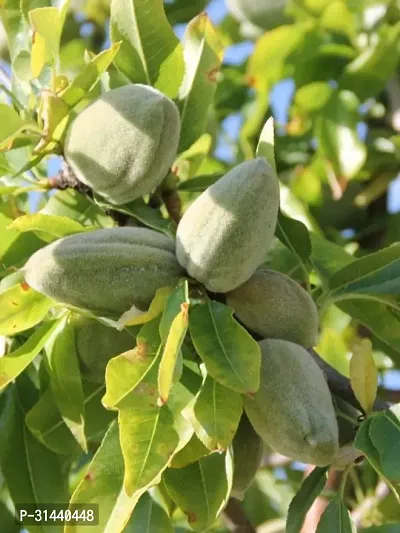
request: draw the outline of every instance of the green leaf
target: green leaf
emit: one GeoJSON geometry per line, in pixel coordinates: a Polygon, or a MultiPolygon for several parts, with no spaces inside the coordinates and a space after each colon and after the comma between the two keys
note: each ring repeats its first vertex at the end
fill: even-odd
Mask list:
{"type": "Polygon", "coordinates": [[[355,448],[363,452],[373,467],[378,473],[383,475],[380,464],[380,460],[378,452],[371,440],[369,432],[372,421],[372,418],[367,418],[361,425],[358,430],[356,436],[354,443],[355,448]]]}
{"type": "Polygon", "coordinates": [[[49,341],[56,332],[58,327],[58,321],[54,321],[45,323],[31,335],[25,343],[13,352],[7,354],[0,358],[0,390],[2,389],[17,377],[28,366],[44,347],[47,341],[49,341]]]}
{"type": "MultiPolygon", "coordinates": [[[[162,216],[162,215],[159,211],[152,208],[146,204],[142,197],[127,204],[119,206],[112,206],[113,210],[126,214],[133,217],[146,226],[164,233],[170,237],[174,235],[175,230],[172,222],[162,216]]],[[[111,209],[109,205],[103,202],[100,198],[96,198],[96,204],[100,207],[107,209],[111,209]]]]}
{"type": "Polygon", "coordinates": [[[178,153],[188,149],[205,131],[207,126],[210,105],[212,104],[216,88],[217,75],[220,68],[223,56],[223,46],[219,39],[219,37],[207,15],[204,11],[188,23],[183,39],[183,49],[185,64],[185,73],[182,84],[179,90],[179,98],[178,103],[181,110],[181,132],[178,153]]]}
{"type": "MultiPolygon", "coordinates": [[[[99,524],[90,526],[91,533],[114,533],[118,531],[123,531],[139,498],[144,491],[139,492],[132,497],[128,496],[123,487],[124,471],[124,465],[119,438],[118,425],[115,421],[110,427],[97,451],[89,465],[86,474],[74,492],[70,501],[70,505],[76,504],[99,505],[99,524]]],[[[64,533],[87,533],[87,524],[77,525],[69,524],[65,526],[64,533]]]]}
{"type": "Polygon", "coordinates": [[[57,191],[49,200],[43,209],[41,209],[40,214],[53,215],[73,220],[84,226],[90,225],[102,228],[114,227],[115,223],[113,219],[105,214],[101,209],[79,192],[73,189],[66,189],[68,190],[57,191]]]}
{"type": "Polygon", "coordinates": [[[78,454],[81,450],[81,448],[62,418],[59,410],[55,402],[53,392],[49,386],[46,391],[41,395],[38,401],[28,412],[26,416],[26,424],[35,438],[51,450],[58,454],[67,455],[78,454]]]}
{"type": "Polygon", "coordinates": [[[50,241],[70,235],[95,229],[92,227],[83,227],[80,223],[66,217],[53,215],[41,214],[34,214],[30,215],[24,215],[19,217],[13,221],[9,228],[23,233],[24,232],[36,231],[40,233],[44,233],[53,237],[50,241]]]}
{"type": "Polygon", "coordinates": [[[370,254],[354,261],[332,276],[329,284],[331,289],[336,294],[362,293],[379,294],[400,294],[400,244],[393,244],[393,245],[378,252],[370,254]]]}
{"type": "Polygon", "coordinates": [[[112,0],[111,7],[111,39],[113,43],[121,41],[121,47],[114,61],[118,69],[133,83],[141,83],[153,86],[172,98],[176,96],[184,75],[184,61],[181,43],[174,33],[166,18],[162,0],[112,0]]]}
{"type": "Polygon", "coordinates": [[[223,386],[208,376],[206,376],[200,389],[196,396],[192,401],[185,409],[182,414],[191,424],[194,429],[197,436],[204,445],[211,451],[225,451],[232,441],[238,427],[240,418],[243,411],[243,400],[241,395],[223,386]]]}
{"type": "Polygon", "coordinates": [[[333,88],[325,82],[316,81],[303,86],[298,89],[295,95],[294,103],[302,109],[308,112],[312,112],[319,111],[328,102],[331,97],[333,92],[333,88]]]}
{"type": "Polygon", "coordinates": [[[309,28],[308,24],[295,24],[291,25],[284,25],[267,32],[261,37],[257,41],[253,52],[249,59],[247,74],[252,86],[261,93],[267,92],[268,87],[283,77],[285,62],[290,55],[298,48],[304,39],[306,33],[309,28]]]}
{"type": "Polygon", "coordinates": [[[161,474],[170,463],[174,454],[178,452],[190,439],[193,433],[192,429],[178,412],[175,417],[167,405],[162,407],[149,409],[122,408],[119,413],[120,440],[125,466],[124,488],[130,497],[139,491],[157,483],[161,474]]]}
{"type": "Polygon", "coordinates": [[[11,512],[7,506],[5,505],[3,501],[0,501],[0,522],[2,526],[7,533],[20,533],[21,529],[15,522],[15,514],[11,512]]]}
{"type": "Polygon", "coordinates": [[[264,157],[276,172],[276,167],[274,147],[274,121],[273,117],[270,117],[265,124],[261,132],[258,143],[256,151],[256,156],[260,156],[264,157]]]}
{"type": "MultiPolygon", "coordinates": [[[[1,414],[0,423],[2,430],[7,437],[0,440],[0,460],[1,470],[14,503],[30,503],[34,504],[63,503],[68,502],[68,492],[59,457],[38,442],[25,425],[25,414],[35,402],[37,397],[37,392],[31,381],[26,376],[22,376],[5,393],[7,398],[6,407],[1,414]]],[[[39,525],[29,529],[34,533],[38,532],[45,533],[46,527],[39,525]]],[[[54,533],[62,533],[62,525],[53,527],[54,533]]]]}
{"type": "Polygon", "coordinates": [[[23,16],[23,11],[20,7],[20,0],[3,0],[0,11],[0,17],[7,35],[8,46],[9,48],[11,60],[13,60],[18,54],[21,49],[28,49],[28,36],[25,30],[25,22],[23,16]]]}
{"type": "Polygon", "coordinates": [[[145,492],[141,497],[135,508],[132,516],[127,528],[126,533],[174,533],[173,527],[169,518],[163,507],[160,506],[148,492],[145,492]]]}
{"type": "Polygon", "coordinates": [[[23,131],[27,129],[37,131],[35,132],[40,132],[38,126],[33,123],[23,120],[13,108],[6,104],[0,103],[0,149],[8,148],[16,137],[23,131]]]}
{"type": "Polygon", "coordinates": [[[187,444],[175,455],[170,465],[170,468],[183,468],[205,456],[210,454],[210,450],[200,441],[196,434],[194,434],[187,444]]]}
{"type": "MultiPolygon", "coordinates": [[[[48,387],[45,392],[41,395],[38,401],[30,410],[26,416],[26,423],[30,430],[37,439],[50,449],[58,454],[67,455],[75,455],[81,453],[81,448],[65,423],[57,407],[51,387],[48,387]]],[[[104,432],[115,417],[115,413],[105,410],[101,403],[101,398],[104,392],[104,385],[99,385],[91,383],[83,383],[84,388],[85,422],[85,433],[88,439],[98,437],[99,432],[104,432]]]]}
{"type": "Polygon", "coordinates": [[[93,88],[100,79],[102,75],[108,68],[114,59],[120,47],[120,43],[115,43],[109,48],[101,52],[93,58],[86,65],[83,71],[74,78],[69,86],[63,91],[59,95],[65,103],[72,107],[78,104],[93,88]]]}
{"type": "Polygon", "coordinates": [[[201,459],[195,463],[180,469],[169,469],[165,471],[164,476],[165,485],[171,497],[187,516],[189,525],[196,531],[200,532],[207,531],[213,524],[226,504],[228,499],[231,487],[233,466],[231,457],[229,453],[225,454],[212,454],[201,459]]]}
{"type": "Polygon", "coordinates": [[[398,483],[400,482],[400,458],[398,453],[400,442],[400,404],[397,404],[382,412],[372,418],[369,427],[369,436],[379,455],[381,468],[386,478],[398,483]]]}
{"type": "Polygon", "coordinates": [[[351,519],[350,514],[340,497],[336,496],[328,505],[321,517],[317,528],[316,533],[331,533],[334,531],[338,533],[357,533],[355,526],[351,519]]]}
{"type": "Polygon", "coordinates": [[[141,329],[137,337],[137,346],[131,350],[111,359],[106,367],[106,393],[102,400],[103,405],[109,409],[118,409],[132,405],[138,407],[139,405],[147,409],[157,405],[157,383],[158,363],[162,345],[158,334],[159,320],[157,319],[145,324],[141,329]]]}
{"type": "Polygon", "coordinates": [[[306,261],[311,254],[311,243],[309,231],[303,223],[295,219],[285,216],[280,210],[278,217],[278,222],[276,230],[276,237],[292,252],[298,256],[300,262],[306,261]]]}
{"type": "Polygon", "coordinates": [[[379,36],[375,34],[375,38],[370,40],[367,47],[362,51],[360,55],[347,65],[340,81],[340,86],[350,90],[357,94],[361,100],[376,96],[384,87],[395,71],[397,63],[397,51],[398,41],[400,34],[400,22],[393,26],[385,25],[382,29],[379,36]]]}
{"type": "Polygon", "coordinates": [[[367,414],[372,412],[374,403],[376,398],[378,383],[378,374],[372,353],[372,343],[367,339],[362,339],[360,343],[354,346],[353,353],[350,362],[350,383],[355,395],[361,406],[367,414]]]}
{"type": "Polygon", "coordinates": [[[367,152],[364,143],[360,141],[357,133],[357,129],[358,116],[357,111],[359,103],[356,95],[349,91],[340,91],[333,94],[330,100],[320,112],[315,123],[315,131],[318,143],[320,154],[333,164],[334,170],[339,176],[349,179],[353,178],[360,170],[366,159],[367,152]]]}
{"type": "Polygon", "coordinates": [[[321,278],[326,281],[329,279],[337,272],[347,265],[353,262],[354,258],[349,254],[340,246],[325,239],[315,233],[310,233],[312,247],[311,258],[312,262],[321,278]]]}
{"type": "Polygon", "coordinates": [[[13,335],[17,333],[31,328],[41,322],[48,312],[54,305],[54,301],[43,295],[35,291],[24,282],[22,282],[8,289],[0,295],[0,334],[5,335],[13,335]]]}
{"type": "Polygon", "coordinates": [[[85,435],[84,398],[78,358],[76,350],[75,341],[74,325],[69,322],[69,317],[67,314],[60,322],[55,333],[46,345],[46,359],[50,375],[50,385],[53,392],[54,399],[64,421],[79,444],[86,453],[87,451],[87,444],[85,435]]]}
{"type": "Polygon", "coordinates": [[[261,358],[260,350],[258,345],[244,328],[234,320],[232,309],[220,303],[209,300],[205,303],[197,306],[190,312],[189,328],[192,340],[196,350],[205,363],[208,373],[217,381],[228,388],[241,393],[256,392],[259,386],[261,358]]]}
{"type": "Polygon", "coordinates": [[[43,241],[39,239],[33,234],[21,234],[15,231],[7,229],[13,219],[10,213],[4,204],[0,208],[0,230],[1,234],[0,245],[0,274],[4,275],[8,269],[20,268],[35,251],[43,246],[43,241]]]}
{"type": "MultiPolygon", "coordinates": [[[[364,301],[350,300],[336,302],[337,306],[343,311],[359,321],[371,330],[376,337],[385,343],[394,350],[400,353],[400,337],[399,333],[400,322],[387,307],[384,303],[364,301]]],[[[311,260],[318,273],[326,283],[337,272],[344,267],[355,261],[355,259],[339,246],[326,240],[311,232],[312,248],[311,260]]]]}
{"type": "Polygon", "coordinates": [[[287,517],[286,528],[286,533],[301,533],[304,521],[309,510],[318,496],[320,495],[326,483],[328,467],[315,467],[313,471],[307,476],[290,504],[287,517]]]}
{"type": "Polygon", "coordinates": [[[182,304],[182,309],[175,317],[172,322],[161,359],[158,374],[158,380],[159,404],[162,405],[167,402],[171,388],[173,384],[175,374],[181,352],[181,347],[186,335],[188,327],[188,320],[189,304],[182,304]]]}

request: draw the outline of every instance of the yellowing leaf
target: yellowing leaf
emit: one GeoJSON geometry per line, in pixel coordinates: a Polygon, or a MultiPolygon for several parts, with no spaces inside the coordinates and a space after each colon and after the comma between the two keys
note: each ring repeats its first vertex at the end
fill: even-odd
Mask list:
{"type": "Polygon", "coordinates": [[[372,349],[371,342],[367,339],[363,339],[359,345],[355,346],[350,363],[350,382],[357,399],[367,414],[372,412],[374,403],[376,397],[378,382],[378,376],[372,353],[372,349]]]}
{"type": "Polygon", "coordinates": [[[24,215],[14,220],[7,228],[22,232],[35,231],[49,235],[56,239],[81,232],[93,230],[95,227],[84,227],[78,222],[63,216],[51,215],[36,213],[38,214],[24,215]]]}
{"type": "Polygon", "coordinates": [[[158,316],[163,310],[169,295],[173,292],[173,288],[169,287],[165,287],[157,290],[155,296],[150,305],[148,311],[144,312],[140,312],[137,308],[133,308],[124,313],[118,320],[118,329],[122,329],[123,327],[128,326],[143,324],[152,320],[158,316]]]}
{"type": "Polygon", "coordinates": [[[173,379],[176,366],[182,344],[187,332],[188,324],[188,310],[189,306],[186,302],[181,305],[181,312],[175,316],[170,329],[169,332],[159,368],[158,378],[159,404],[166,404],[173,383],[173,379]]]}
{"type": "Polygon", "coordinates": [[[24,331],[38,324],[45,316],[50,309],[54,305],[54,301],[35,291],[27,284],[25,282],[11,287],[0,295],[0,335],[14,335],[19,332],[24,331]]]}

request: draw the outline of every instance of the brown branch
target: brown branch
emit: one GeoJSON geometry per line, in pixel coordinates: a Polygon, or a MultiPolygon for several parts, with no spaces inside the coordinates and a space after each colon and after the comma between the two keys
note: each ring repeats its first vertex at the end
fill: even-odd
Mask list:
{"type": "MultiPolygon", "coordinates": [[[[310,348],[308,351],[316,362],[323,372],[327,381],[331,393],[341,398],[354,407],[364,413],[364,411],[354,394],[350,384],[350,380],[335,369],[330,364],[323,360],[320,356],[314,349],[310,348]]],[[[374,410],[383,410],[389,407],[387,403],[379,398],[377,398],[374,405],[374,410]]]]}
{"type": "Polygon", "coordinates": [[[252,525],[246,516],[239,501],[234,498],[230,498],[227,505],[223,511],[223,515],[227,523],[228,527],[232,533],[256,533],[256,529],[252,525]]]}
{"type": "Polygon", "coordinates": [[[75,174],[69,166],[65,162],[60,171],[56,175],[49,178],[49,188],[57,189],[62,190],[69,188],[75,189],[85,194],[91,194],[91,188],[79,181],[75,174]]]}

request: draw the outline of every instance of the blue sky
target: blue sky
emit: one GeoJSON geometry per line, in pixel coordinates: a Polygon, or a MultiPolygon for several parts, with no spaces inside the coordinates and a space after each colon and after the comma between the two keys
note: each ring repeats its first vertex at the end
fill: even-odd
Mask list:
{"type": "MultiPolygon", "coordinates": [[[[285,124],[287,121],[287,114],[288,108],[294,89],[294,83],[290,80],[284,80],[273,88],[271,95],[271,105],[275,118],[278,123],[285,124]]],[[[224,59],[224,63],[236,64],[240,64],[251,52],[254,46],[252,42],[247,41],[226,49],[224,59]]],[[[390,213],[400,212],[400,175],[390,186],[388,202],[388,209],[390,213]]],[[[211,20],[215,23],[219,23],[223,18],[227,12],[224,0],[212,0],[209,4],[206,10],[211,20]]],[[[229,133],[230,137],[236,137],[239,131],[241,123],[239,116],[235,115],[228,118],[224,123],[224,129],[229,133]]],[[[217,155],[227,160],[231,159],[230,150],[221,142],[217,150],[217,155]]],[[[180,38],[183,34],[185,25],[181,25],[175,30],[180,38]]],[[[364,127],[360,124],[359,132],[360,136],[364,136],[366,132],[364,127]]]]}

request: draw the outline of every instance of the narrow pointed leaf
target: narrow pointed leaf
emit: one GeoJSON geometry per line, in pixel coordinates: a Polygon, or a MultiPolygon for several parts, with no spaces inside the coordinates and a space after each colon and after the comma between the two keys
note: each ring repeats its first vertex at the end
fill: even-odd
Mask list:
{"type": "Polygon", "coordinates": [[[164,474],[165,485],[170,495],[175,502],[188,517],[188,522],[194,530],[200,532],[207,531],[214,523],[228,500],[232,482],[232,457],[228,454],[212,454],[184,468],[178,469],[168,469],[164,474]]]}
{"type": "Polygon", "coordinates": [[[179,413],[175,418],[167,405],[162,407],[145,410],[128,408],[121,409],[119,414],[120,437],[122,452],[124,457],[125,469],[124,487],[128,495],[132,496],[136,492],[155,484],[160,475],[167,467],[175,454],[189,441],[193,432],[190,426],[179,413]]]}
{"type": "Polygon", "coordinates": [[[76,354],[74,327],[69,321],[69,316],[67,316],[59,322],[56,333],[49,341],[46,345],[46,359],[50,377],[50,385],[54,395],[54,399],[64,421],[79,444],[86,453],[87,451],[87,445],[85,433],[85,418],[84,397],[77,353],[76,354]]]}
{"type": "Polygon", "coordinates": [[[9,228],[23,233],[24,232],[37,231],[53,237],[53,240],[74,234],[94,229],[94,227],[84,227],[78,222],[65,217],[53,215],[41,214],[33,214],[31,215],[24,215],[15,219],[9,228]]]}
{"type": "Polygon", "coordinates": [[[186,150],[203,134],[207,126],[209,109],[215,93],[217,77],[223,56],[223,46],[207,14],[203,12],[188,23],[183,39],[183,44],[185,64],[185,75],[179,91],[179,102],[181,110],[181,134],[179,152],[186,150]]]}
{"type": "Polygon", "coordinates": [[[147,491],[141,497],[135,508],[131,519],[128,524],[127,533],[173,533],[173,528],[170,519],[165,511],[153,498],[147,491]]]}
{"type": "Polygon", "coordinates": [[[182,344],[186,335],[188,327],[188,304],[182,304],[182,309],[180,313],[176,315],[172,323],[166,342],[159,367],[158,378],[159,403],[162,405],[167,402],[171,388],[173,384],[174,377],[182,344]]]}
{"type": "Polygon", "coordinates": [[[372,411],[376,397],[378,384],[378,374],[372,353],[372,347],[371,343],[368,339],[364,339],[359,344],[355,346],[352,357],[350,361],[350,379],[351,385],[356,397],[364,411],[368,414],[372,411]]]}
{"type": "Polygon", "coordinates": [[[301,533],[304,521],[309,510],[318,496],[320,495],[326,483],[328,467],[321,468],[316,466],[313,471],[309,474],[303,482],[299,490],[293,499],[289,507],[286,525],[286,533],[301,533]]]}
{"type": "MultiPolygon", "coordinates": [[[[124,469],[124,464],[119,439],[118,423],[114,422],[110,427],[87,469],[87,473],[78,486],[72,496],[69,504],[91,504],[99,506],[99,524],[90,527],[91,533],[113,533],[123,530],[129,519],[142,493],[140,492],[131,497],[127,495],[123,487],[124,469]]],[[[69,524],[65,526],[64,533],[87,533],[87,524],[77,525],[69,524]]]]}
{"type": "MultiPolygon", "coordinates": [[[[6,392],[6,406],[0,418],[2,430],[7,437],[0,440],[0,462],[2,474],[5,480],[10,494],[14,502],[22,504],[68,503],[68,493],[60,462],[59,457],[41,444],[30,432],[25,423],[25,414],[36,400],[36,390],[30,380],[22,375],[6,392]]],[[[33,533],[46,533],[46,527],[39,525],[29,530],[33,533]]],[[[62,526],[53,526],[54,533],[62,533],[62,526]]]]}
{"type": "Polygon", "coordinates": [[[380,251],[356,260],[333,275],[330,281],[330,287],[336,294],[357,293],[384,294],[400,294],[400,244],[397,243],[380,251]]]}
{"type": "Polygon", "coordinates": [[[207,375],[200,390],[189,406],[183,411],[183,415],[192,425],[198,438],[210,451],[225,451],[232,441],[238,427],[239,422],[243,409],[243,401],[241,395],[223,386],[207,375]]]}
{"type": "Polygon", "coordinates": [[[348,510],[345,506],[343,502],[339,497],[335,497],[328,505],[321,517],[317,528],[316,533],[331,533],[335,530],[335,533],[357,533],[355,526],[351,518],[348,510]]]}
{"type": "Polygon", "coordinates": [[[175,290],[170,295],[167,301],[163,314],[161,318],[159,330],[162,342],[166,343],[173,320],[182,310],[182,304],[188,305],[190,304],[188,283],[187,280],[181,280],[175,290]]]}
{"type": "Polygon", "coordinates": [[[33,360],[41,351],[50,338],[54,335],[58,327],[58,322],[58,321],[45,323],[31,335],[31,337],[20,347],[14,351],[0,358],[0,390],[2,389],[17,377],[33,360]]]}
{"type": "Polygon", "coordinates": [[[383,472],[386,477],[391,480],[398,483],[400,482],[400,459],[399,455],[400,437],[400,404],[397,404],[376,416],[373,417],[369,426],[369,436],[379,455],[380,463],[383,472]]]}
{"type": "Polygon", "coordinates": [[[190,314],[189,328],[192,340],[197,352],[203,360],[210,376],[223,385],[237,392],[243,393],[256,392],[259,386],[261,358],[259,346],[242,326],[233,319],[233,310],[219,302],[209,301],[207,303],[196,306],[190,314]]]}
{"type": "Polygon", "coordinates": [[[184,74],[184,64],[182,48],[179,40],[175,35],[166,17],[162,0],[112,0],[111,7],[111,38],[114,43],[121,41],[121,48],[114,61],[118,69],[133,83],[141,83],[153,86],[172,98],[176,96],[184,74]]]}

